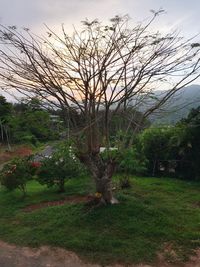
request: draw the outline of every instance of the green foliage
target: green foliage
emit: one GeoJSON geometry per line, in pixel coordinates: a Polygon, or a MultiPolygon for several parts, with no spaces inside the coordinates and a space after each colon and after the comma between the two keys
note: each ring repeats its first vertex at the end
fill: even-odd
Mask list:
{"type": "Polygon", "coordinates": [[[161,173],[159,168],[161,163],[166,169],[168,168],[164,165],[166,165],[168,160],[175,160],[177,159],[178,147],[180,144],[181,134],[182,130],[179,126],[179,128],[172,127],[166,126],[168,127],[149,128],[145,130],[144,131],[139,137],[139,141],[141,149],[145,156],[148,160],[148,171],[149,175],[160,175],[161,173]]]}
{"type": "Polygon", "coordinates": [[[143,153],[138,151],[135,146],[131,148],[128,148],[122,151],[120,156],[119,163],[119,171],[123,172],[126,174],[145,174],[147,170],[147,167],[148,161],[145,157],[143,153]]]}
{"type": "Polygon", "coordinates": [[[0,119],[1,133],[0,140],[4,141],[6,140],[12,143],[30,143],[36,146],[38,142],[43,142],[57,139],[59,136],[59,131],[62,130],[62,126],[59,120],[56,122],[51,119],[50,113],[43,109],[39,99],[35,98],[30,99],[30,101],[24,101],[20,103],[12,104],[7,102],[3,96],[0,96],[0,119]]]}
{"type": "Polygon", "coordinates": [[[38,140],[35,135],[32,135],[34,134],[24,132],[21,136],[21,134],[19,131],[17,136],[16,134],[15,136],[15,140],[20,140],[20,144],[21,143],[36,145],[38,144],[38,140]]]}
{"type": "Polygon", "coordinates": [[[180,126],[185,129],[182,137],[182,141],[180,145],[181,149],[181,155],[182,163],[179,169],[180,174],[184,178],[188,178],[193,179],[200,180],[200,137],[199,139],[200,133],[200,105],[197,109],[192,109],[187,118],[182,120],[181,121],[176,127],[180,126]]]}
{"type": "Polygon", "coordinates": [[[12,111],[12,104],[11,104],[6,101],[6,98],[0,95],[0,119],[1,123],[3,123],[7,122],[7,118],[8,118],[12,111]]]}
{"type": "Polygon", "coordinates": [[[120,156],[120,152],[118,148],[109,148],[111,149],[106,149],[102,152],[101,153],[101,157],[103,160],[104,161],[113,160],[117,162],[119,161],[120,156]]]}
{"type": "Polygon", "coordinates": [[[149,159],[156,160],[158,159],[163,160],[167,157],[168,149],[168,142],[171,137],[172,137],[173,131],[171,127],[163,127],[161,128],[149,128],[147,129],[141,134],[140,139],[141,144],[142,148],[145,154],[149,159]]]}
{"type": "Polygon", "coordinates": [[[1,185],[8,189],[9,191],[13,191],[13,190],[17,189],[21,190],[25,195],[26,184],[32,177],[32,168],[31,163],[29,158],[17,158],[19,159],[14,159],[9,163],[5,165],[4,166],[0,174],[0,181],[1,185]]]}
{"type": "Polygon", "coordinates": [[[42,163],[38,176],[38,181],[42,184],[46,184],[48,187],[57,186],[59,187],[59,191],[63,192],[65,190],[64,186],[66,180],[82,175],[84,172],[84,168],[77,158],[75,156],[73,148],[69,143],[65,144],[62,144],[58,147],[56,149],[52,156],[43,160],[42,163]]]}
{"type": "Polygon", "coordinates": [[[14,142],[30,142],[36,145],[37,141],[45,141],[50,140],[55,138],[57,133],[51,129],[51,123],[49,113],[45,111],[41,110],[39,110],[33,111],[35,110],[17,114],[19,115],[11,118],[10,119],[10,126],[12,133],[12,138],[14,142]]]}
{"type": "Polygon", "coordinates": [[[185,179],[189,179],[196,180],[200,179],[200,138],[199,140],[200,132],[200,108],[192,109],[187,118],[181,120],[176,126],[170,127],[151,128],[147,129],[140,135],[139,142],[142,150],[146,157],[149,161],[148,170],[149,175],[157,175],[174,176],[185,179]]]}
{"type": "Polygon", "coordinates": [[[139,151],[139,149],[137,146],[137,142],[134,147],[123,149],[118,148],[106,149],[101,154],[102,159],[105,161],[111,160],[115,162],[117,167],[117,172],[123,173],[126,175],[125,176],[134,174],[137,175],[145,174],[147,170],[148,161],[142,151],[139,151]]]}
{"type": "Polygon", "coordinates": [[[8,103],[4,97],[0,95],[0,142],[2,142],[2,143],[6,141],[8,142],[9,140],[9,131],[8,122],[11,115],[12,109],[12,104],[8,103]]]}
{"type": "Polygon", "coordinates": [[[36,97],[32,97],[32,98],[26,101],[27,109],[27,110],[34,111],[42,111],[42,104],[40,100],[36,97]]]}

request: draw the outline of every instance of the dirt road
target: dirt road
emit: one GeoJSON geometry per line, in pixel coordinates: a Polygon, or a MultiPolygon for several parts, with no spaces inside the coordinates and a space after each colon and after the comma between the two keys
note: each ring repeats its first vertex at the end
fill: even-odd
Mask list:
{"type": "MultiPolygon", "coordinates": [[[[75,253],[59,248],[54,248],[45,246],[38,248],[20,247],[13,245],[8,244],[4,242],[0,241],[0,267],[102,267],[101,265],[95,264],[91,264],[83,262],[75,253]]],[[[200,267],[200,251],[199,249],[197,256],[191,258],[190,262],[183,264],[179,265],[175,265],[164,262],[158,262],[155,267],[200,267]]],[[[142,264],[137,265],[132,265],[128,267],[153,267],[153,266],[142,264]]],[[[122,265],[113,265],[111,266],[105,266],[108,267],[126,267],[122,265]]]]}

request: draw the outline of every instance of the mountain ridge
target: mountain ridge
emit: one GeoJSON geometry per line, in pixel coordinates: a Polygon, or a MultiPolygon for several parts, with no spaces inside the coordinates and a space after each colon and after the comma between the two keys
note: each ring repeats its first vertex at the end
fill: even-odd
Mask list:
{"type": "MultiPolygon", "coordinates": [[[[187,117],[188,114],[192,108],[197,108],[200,104],[200,85],[196,84],[192,84],[188,86],[183,88],[179,91],[175,93],[169,101],[162,107],[162,111],[157,111],[157,115],[153,114],[150,118],[151,122],[154,124],[174,124],[183,118],[187,117]]],[[[157,94],[158,96],[161,91],[158,91],[157,94]]]]}

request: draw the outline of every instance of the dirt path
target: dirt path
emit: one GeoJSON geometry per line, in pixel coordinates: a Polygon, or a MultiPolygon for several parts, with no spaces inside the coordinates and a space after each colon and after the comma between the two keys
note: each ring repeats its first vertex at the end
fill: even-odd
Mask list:
{"type": "MultiPolygon", "coordinates": [[[[43,246],[39,248],[20,247],[13,245],[8,244],[4,242],[0,241],[0,267],[102,267],[101,265],[84,263],[75,253],[65,250],[65,249],[43,246]]],[[[156,265],[156,267],[200,267],[200,249],[196,256],[191,258],[190,262],[185,264],[177,265],[173,265],[159,261],[156,265]]],[[[132,265],[128,267],[154,267],[149,265],[140,264],[138,265],[132,265]]],[[[108,267],[126,267],[122,265],[113,265],[111,266],[105,266],[108,267]]]]}

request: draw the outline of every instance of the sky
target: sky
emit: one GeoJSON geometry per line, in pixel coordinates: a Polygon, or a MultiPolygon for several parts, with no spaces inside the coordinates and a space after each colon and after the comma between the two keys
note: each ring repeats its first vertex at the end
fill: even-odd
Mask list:
{"type": "MultiPolygon", "coordinates": [[[[197,34],[200,33],[200,23],[199,19],[200,13],[200,0],[0,0],[0,23],[7,26],[11,25],[15,25],[19,27],[29,27],[33,33],[42,34],[46,31],[44,24],[48,25],[54,31],[61,29],[61,25],[64,23],[66,31],[72,31],[72,25],[75,25],[77,29],[80,25],[80,21],[86,18],[91,19],[97,18],[101,21],[105,21],[117,15],[123,15],[128,14],[131,18],[133,23],[149,21],[147,20],[152,16],[151,9],[157,10],[162,8],[166,11],[163,15],[158,17],[154,23],[154,28],[167,33],[175,29],[179,30],[181,35],[188,38],[197,34]]],[[[197,38],[197,42],[200,42],[200,34],[197,38]]]]}
{"type": "Polygon", "coordinates": [[[129,14],[134,22],[142,21],[149,18],[151,16],[150,9],[158,10],[160,8],[165,9],[166,13],[159,18],[155,23],[155,27],[165,31],[171,30],[173,28],[177,28],[186,36],[190,36],[198,33],[200,30],[199,16],[200,12],[200,0],[0,0],[0,23],[5,25],[16,25],[19,27],[29,27],[34,33],[41,33],[44,29],[44,23],[50,27],[57,30],[63,22],[66,28],[71,28],[73,24],[77,26],[79,22],[87,17],[89,19],[93,19],[98,18],[101,22],[117,15],[129,14]]]}

